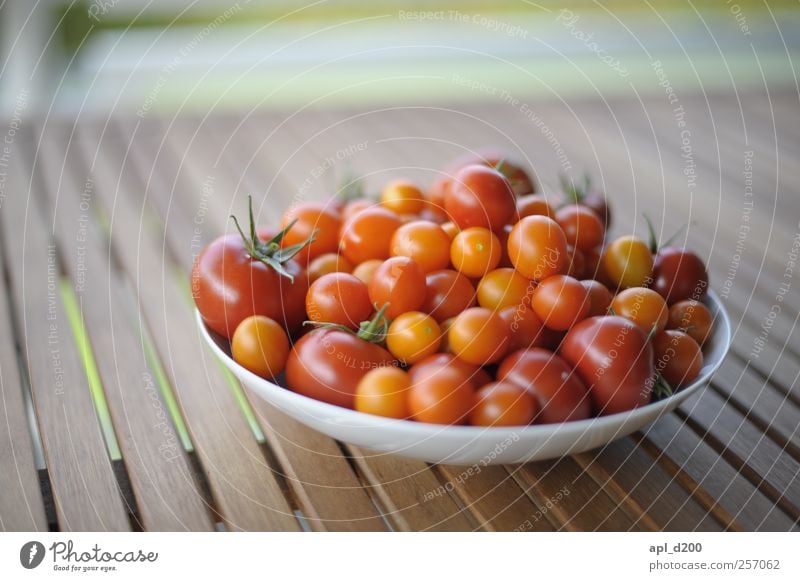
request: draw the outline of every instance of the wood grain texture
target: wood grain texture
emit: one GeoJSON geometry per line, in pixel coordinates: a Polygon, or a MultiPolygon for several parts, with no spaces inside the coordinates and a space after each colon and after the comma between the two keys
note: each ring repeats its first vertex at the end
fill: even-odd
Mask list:
{"type": "MultiPolygon", "coordinates": [[[[17,310],[14,314],[21,334],[19,338],[25,359],[60,528],[65,531],[129,531],[130,526],[95,412],[84,370],[61,300],[58,250],[51,240],[50,231],[31,198],[32,188],[39,187],[39,180],[29,180],[31,163],[34,159],[33,138],[28,134],[29,151],[16,150],[17,163],[12,179],[13,187],[23,194],[4,200],[2,216],[3,244],[10,262],[11,288],[17,310]]],[[[47,171],[46,160],[36,160],[36,171],[47,171]]],[[[28,437],[25,432],[14,437],[28,437]]]]}

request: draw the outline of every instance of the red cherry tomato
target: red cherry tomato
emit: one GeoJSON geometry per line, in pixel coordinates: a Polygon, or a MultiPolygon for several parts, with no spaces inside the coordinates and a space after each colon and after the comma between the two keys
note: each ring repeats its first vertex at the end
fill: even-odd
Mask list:
{"type": "Polygon", "coordinates": [[[534,312],[550,330],[565,331],[587,316],[590,308],[590,301],[587,289],[578,280],[566,275],[554,275],[541,281],[534,291],[531,304],[534,312]]]}
{"type": "Polygon", "coordinates": [[[420,310],[431,315],[438,322],[454,317],[464,310],[476,304],[476,292],[470,281],[463,275],[453,270],[440,270],[426,274],[426,296],[420,310]]]}
{"type": "Polygon", "coordinates": [[[523,195],[517,199],[516,204],[517,208],[516,221],[528,216],[540,215],[555,219],[556,214],[552,207],[548,202],[545,196],[541,194],[523,195]]]}
{"type": "Polygon", "coordinates": [[[695,340],[698,344],[703,345],[710,335],[713,327],[713,316],[710,310],[703,304],[697,301],[691,300],[683,300],[672,305],[669,310],[668,322],[667,327],[674,330],[681,330],[685,332],[695,340]]]}
{"type": "Polygon", "coordinates": [[[192,292],[197,307],[206,325],[215,332],[229,338],[244,319],[253,315],[263,315],[283,324],[291,332],[297,330],[305,318],[305,297],[308,286],[304,269],[294,260],[287,261],[282,266],[295,278],[293,282],[262,262],[249,256],[243,240],[239,234],[229,234],[212,241],[199,255],[194,265],[192,275],[192,292]]]}
{"type": "Polygon", "coordinates": [[[426,273],[447,268],[450,262],[450,238],[440,226],[431,222],[421,221],[415,221],[404,225],[397,229],[392,238],[390,251],[392,256],[404,256],[414,259],[426,273]]]}
{"type": "Polygon", "coordinates": [[[594,280],[584,280],[580,283],[587,289],[589,296],[589,310],[586,316],[589,317],[607,315],[613,299],[611,293],[606,286],[599,282],[594,280]]]}
{"type": "Polygon", "coordinates": [[[298,393],[321,401],[352,409],[355,402],[354,398],[359,382],[368,371],[381,367],[392,366],[396,363],[388,351],[378,345],[368,342],[353,333],[331,328],[322,328],[311,331],[296,342],[288,358],[286,368],[286,380],[289,388],[298,393]]]}
{"type": "Polygon", "coordinates": [[[301,243],[313,234],[316,240],[299,252],[294,258],[304,266],[308,260],[326,253],[333,253],[337,252],[339,240],[339,231],[341,227],[341,219],[335,209],[320,202],[307,202],[289,208],[283,216],[281,222],[281,229],[286,228],[293,220],[297,221],[286,234],[280,243],[283,248],[301,243]]]}
{"type": "Polygon", "coordinates": [[[655,368],[674,390],[689,384],[700,375],[703,363],[703,357],[699,344],[687,334],[681,331],[668,330],[657,334],[653,339],[653,346],[655,357],[655,368]]]}
{"type": "Polygon", "coordinates": [[[591,317],[576,325],[566,334],[558,352],[577,372],[589,390],[596,413],[604,415],[627,411],[648,403],[651,398],[655,371],[653,363],[653,349],[645,333],[628,319],[616,316],[591,317]]]}
{"type": "Polygon", "coordinates": [[[538,411],[536,400],[531,396],[525,388],[512,382],[501,382],[491,383],[481,388],[475,395],[475,402],[469,418],[471,424],[478,426],[519,426],[531,424],[538,411]]]}
{"type": "Polygon", "coordinates": [[[492,230],[500,230],[512,217],[516,209],[514,194],[508,181],[501,173],[483,165],[468,165],[457,172],[445,196],[445,208],[448,215],[460,228],[483,227],[492,230]]]}
{"type": "Polygon", "coordinates": [[[439,424],[457,424],[465,422],[472,406],[474,389],[469,377],[462,371],[454,367],[429,367],[416,373],[409,391],[408,400],[409,409],[413,418],[418,421],[439,424]]]}
{"type": "Polygon", "coordinates": [[[406,312],[419,310],[426,298],[426,282],[425,275],[419,265],[412,259],[405,257],[394,257],[385,261],[381,266],[377,268],[368,287],[370,299],[374,305],[382,306],[386,303],[390,304],[385,314],[389,319],[393,319],[406,312]]]}
{"type": "Polygon", "coordinates": [[[508,239],[508,252],[510,259],[517,271],[527,278],[539,281],[549,276],[566,272],[568,263],[567,246],[566,238],[562,229],[556,222],[544,216],[528,216],[519,221],[513,228],[508,239]]]}
{"type": "Polygon", "coordinates": [[[536,189],[534,181],[524,169],[520,163],[514,160],[514,156],[499,148],[482,148],[461,157],[448,165],[447,173],[454,174],[460,169],[468,165],[481,164],[498,170],[507,178],[515,194],[519,196],[533,193],[536,189]]]}
{"type": "Polygon", "coordinates": [[[708,286],[708,275],[703,261],[693,252],[684,249],[667,247],[659,250],[654,264],[652,288],[670,304],[683,300],[690,299],[699,301],[705,296],[708,286]]]}
{"type": "Polygon", "coordinates": [[[542,347],[547,345],[550,338],[548,332],[539,318],[530,307],[523,305],[505,307],[497,312],[507,324],[510,331],[508,352],[511,353],[517,350],[534,347],[542,347]]]}
{"type": "Polygon", "coordinates": [[[427,357],[416,363],[410,368],[408,372],[412,382],[416,381],[422,372],[439,367],[454,367],[464,373],[470,380],[476,389],[491,382],[491,377],[483,368],[466,362],[449,353],[438,353],[427,357]]]}
{"type": "Polygon", "coordinates": [[[369,207],[352,216],[342,227],[340,242],[340,248],[345,257],[355,265],[370,259],[385,259],[389,257],[391,241],[393,234],[402,224],[401,219],[394,213],[384,208],[376,207],[369,207]]]}
{"type": "Polygon", "coordinates": [[[372,207],[376,207],[377,203],[374,199],[361,197],[349,201],[345,203],[341,211],[341,215],[342,223],[344,224],[362,211],[372,207]]]}
{"type": "Polygon", "coordinates": [[[535,423],[550,424],[585,419],[591,417],[591,400],[587,389],[583,382],[565,361],[554,353],[545,349],[535,348],[516,351],[507,357],[499,367],[497,375],[498,381],[508,381],[526,388],[530,394],[534,396],[538,404],[539,411],[535,419],[535,423]]]}
{"type": "Polygon", "coordinates": [[[448,331],[448,342],[450,348],[456,356],[470,363],[477,365],[483,365],[499,361],[507,351],[510,331],[506,322],[496,313],[487,309],[476,307],[464,311],[456,317],[448,331]]]}
{"type": "Polygon", "coordinates": [[[367,287],[364,283],[351,274],[343,273],[331,273],[321,277],[310,286],[306,298],[306,311],[311,321],[339,324],[355,329],[359,327],[360,323],[368,319],[373,310],[367,287]]]}
{"type": "Polygon", "coordinates": [[[560,208],[556,214],[556,221],[562,228],[569,244],[581,250],[590,250],[602,244],[605,234],[605,228],[601,220],[594,211],[585,206],[573,204],[560,208]]]}

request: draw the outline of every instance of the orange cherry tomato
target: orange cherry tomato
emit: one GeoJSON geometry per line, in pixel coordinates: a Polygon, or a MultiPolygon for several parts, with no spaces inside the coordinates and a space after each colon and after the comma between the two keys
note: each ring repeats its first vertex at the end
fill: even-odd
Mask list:
{"type": "Polygon", "coordinates": [[[529,195],[521,196],[516,200],[517,210],[517,221],[525,217],[535,215],[542,215],[555,220],[555,212],[547,201],[544,195],[538,194],[531,194],[529,195]]]}
{"type": "Polygon", "coordinates": [[[464,311],[456,317],[448,331],[448,337],[449,347],[456,356],[469,363],[477,365],[484,365],[499,361],[508,349],[510,328],[503,318],[491,310],[479,307],[475,307],[464,311]]]}
{"type": "Polygon", "coordinates": [[[439,325],[431,316],[421,312],[405,312],[393,320],[389,327],[386,338],[386,346],[392,355],[406,364],[413,364],[437,352],[441,339],[441,331],[439,325]]]}
{"type": "Polygon", "coordinates": [[[313,258],[309,264],[307,272],[309,282],[312,283],[324,275],[337,272],[349,273],[353,271],[353,265],[348,259],[341,255],[336,253],[327,253],[313,258]]]}
{"type": "Polygon", "coordinates": [[[283,371],[290,351],[290,346],[288,337],[282,326],[270,318],[259,315],[253,315],[241,321],[234,332],[231,345],[232,355],[235,361],[250,371],[264,378],[274,378],[283,371]]]}
{"type": "Polygon", "coordinates": [[[498,311],[506,307],[523,305],[525,301],[530,302],[530,297],[533,291],[533,285],[530,281],[513,269],[509,268],[500,268],[489,272],[478,282],[477,291],[478,303],[482,307],[498,311]]]}
{"type": "Polygon", "coordinates": [[[653,345],[655,360],[655,368],[674,390],[691,383],[700,374],[703,363],[703,356],[700,347],[694,339],[682,331],[666,330],[654,336],[653,345]]]}
{"type": "Polygon", "coordinates": [[[475,164],[467,166],[459,170],[454,177],[445,195],[445,208],[448,215],[460,228],[481,227],[496,231],[510,221],[516,209],[515,195],[508,180],[499,172],[489,167],[475,164]]]}
{"type": "Polygon", "coordinates": [[[608,245],[601,259],[602,266],[611,283],[615,286],[623,289],[628,288],[645,286],[651,279],[653,271],[653,258],[649,248],[645,242],[635,236],[627,235],[616,239],[608,245]]]}
{"type": "Polygon", "coordinates": [[[450,246],[451,242],[448,236],[440,226],[431,222],[423,221],[415,221],[404,225],[397,229],[392,238],[390,252],[392,256],[406,256],[415,260],[426,273],[447,268],[450,262],[450,246]]]}
{"type": "Polygon", "coordinates": [[[556,222],[544,216],[528,216],[519,221],[513,228],[508,239],[508,251],[510,259],[517,271],[527,278],[539,281],[549,276],[566,272],[568,264],[567,243],[563,230],[556,222]]]}
{"type": "Polygon", "coordinates": [[[488,229],[480,227],[473,227],[461,231],[453,240],[450,249],[450,258],[453,265],[458,271],[469,277],[475,278],[483,276],[487,272],[496,268],[501,258],[502,250],[497,236],[488,229]]]}
{"type": "Polygon", "coordinates": [[[371,281],[377,268],[383,263],[383,260],[377,259],[371,259],[357,265],[352,271],[352,274],[358,278],[367,285],[371,281]]]}
{"type": "Polygon", "coordinates": [[[622,316],[632,321],[646,333],[651,333],[655,327],[656,332],[662,331],[666,326],[668,318],[668,308],[663,298],[656,292],[650,289],[641,287],[634,287],[622,291],[615,296],[611,304],[611,308],[616,315],[622,316]]]}
{"type": "Polygon", "coordinates": [[[407,181],[402,180],[398,180],[388,184],[383,190],[381,194],[381,206],[386,208],[398,214],[418,214],[425,206],[425,199],[421,190],[413,184],[407,181]]]}
{"type": "Polygon", "coordinates": [[[426,274],[426,297],[420,310],[431,315],[438,323],[457,315],[464,310],[476,304],[476,292],[469,279],[459,272],[452,270],[440,270],[426,274]]]}
{"type": "Polygon", "coordinates": [[[611,293],[606,286],[599,282],[594,280],[584,280],[580,282],[587,290],[589,294],[589,299],[590,305],[587,317],[606,315],[613,299],[611,293]]]}
{"type": "Polygon", "coordinates": [[[400,227],[402,222],[396,214],[384,208],[376,207],[370,207],[363,210],[348,220],[342,228],[340,243],[341,252],[355,265],[370,259],[387,259],[390,255],[390,247],[393,234],[400,227]]]}
{"type": "Polygon", "coordinates": [[[414,260],[407,257],[394,257],[387,260],[377,268],[371,281],[368,286],[369,296],[373,304],[381,307],[385,304],[390,303],[385,313],[387,318],[393,319],[406,312],[419,310],[426,298],[426,282],[425,275],[420,267],[414,260]]]}
{"type": "Polygon", "coordinates": [[[335,209],[321,202],[307,202],[297,205],[291,206],[284,214],[281,221],[281,229],[286,228],[292,221],[297,220],[293,227],[286,233],[281,242],[281,247],[286,247],[301,243],[314,233],[315,241],[299,252],[294,258],[304,265],[311,259],[326,253],[335,253],[338,247],[341,224],[341,220],[335,209]]]}
{"type": "Polygon", "coordinates": [[[491,377],[484,369],[476,365],[471,364],[456,357],[450,353],[438,353],[427,357],[412,366],[408,371],[411,381],[415,382],[420,373],[431,368],[440,367],[454,367],[467,375],[470,379],[476,389],[491,382],[491,377]]]}
{"type": "Polygon", "coordinates": [[[550,337],[547,332],[548,331],[530,306],[522,305],[504,307],[497,312],[510,328],[508,352],[511,353],[517,350],[535,347],[543,347],[547,345],[550,337]]]}
{"type": "Polygon", "coordinates": [[[594,211],[583,205],[571,204],[558,209],[555,219],[563,230],[569,244],[580,250],[590,250],[602,244],[605,234],[605,228],[602,221],[594,211]]]}
{"type": "Polygon", "coordinates": [[[469,376],[461,370],[450,366],[429,366],[415,374],[408,396],[408,404],[412,417],[418,421],[439,424],[458,424],[466,421],[473,403],[474,388],[469,376]]]}
{"type": "Polygon", "coordinates": [[[351,274],[343,273],[331,273],[321,277],[310,286],[306,298],[306,310],[311,321],[339,324],[356,330],[362,321],[368,320],[373,310],[367,287],[364,283],[351,274]]]}
{"type": "Polygon", "coordinates": [[[479,389],[475,395],[475,402],[469,418],[471,424],[478,426],[520,426],[530,424],[538,412],[538,406],[536,401],[525,388],[512,382],[501,382],[491,383],[479,389]]]}
{"type": "Polygon", "coordinates": [[[375,207],[377,203],[374,199],[368,198],[356,198],[346,203],[341,212],[341,218],[343,224],[367,208],[375,207]]]}
{"type": "Polygon", "coordinates": [[[441,225],[442,230],[446,233],[449,238],[451,242],[460,231],[459,227],[455,223],[451,221],[447,221],[442,224],[441,225]]]}
{"type": "Polygon", "coordinates": [[[667,327],[671,329],[684,331],[695,340],[698,344],[703,345],[710,335],[713,325],[713,316],[710,310],[701,302],[689,299],[677,302],[670,307],[669,311],[667,327]]]}
{"type": "Polygon", "coordinates": [[[566,331],[579,321],[583,320],[588,315],[590,304],[588,291],[578,280],[566,275],[554,275],[540,282],[533,294],[532,303],[533,310],[542,321],[547,328],[558,331],[566,331]]]}
{"type": "Polygon", "coordinates": [[[366,374],[359,382],[355,392],[355,410],[360,412],[397,419],[406,419],[409,415],[407,400],[411,383],[408,374],[403,370],[393,366],[374,368],[366,374]]]}

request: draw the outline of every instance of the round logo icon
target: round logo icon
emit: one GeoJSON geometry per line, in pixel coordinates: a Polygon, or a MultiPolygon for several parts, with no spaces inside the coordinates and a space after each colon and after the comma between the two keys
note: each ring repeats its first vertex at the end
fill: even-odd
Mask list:
{"type": "Polygon", "coordinates": [[[20,551],[20,562],[23,567],[27,569],[33,569],[40,565],[44,558],[46,550],[43,544],[37,541],[30,541],[23,545],[20,551]]]}

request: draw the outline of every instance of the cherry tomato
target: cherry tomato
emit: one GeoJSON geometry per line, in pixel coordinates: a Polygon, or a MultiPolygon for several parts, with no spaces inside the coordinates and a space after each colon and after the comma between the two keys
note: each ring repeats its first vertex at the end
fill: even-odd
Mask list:
{"type": "Polygon", "coordinates": [[[556,222],[544,216],[528,216],[519,221],[513,228],[508,239],[508,251],[510,259],[517,271],[527,278],[539,281],[552,275],[566,272],[568,263],[567,245],[566,238],[562,229],[556,222]]]}
{"type": "Polygon", "coordinates": [[[356,411],[386,417],[398,419],[406,419],[409,415],[407,399],[411,383],[408,374],[401,369],[394,367],[380,367],[370,371],[359,381],[355,394],[354,403],[356,411]]]}
{"type": "Polygon", "coordinates": [[[290,332],[296,331],[305,318],[305,297],[308,285],[304,269],[294,260],[285,261],[283,268],[293,277],[294,283],[270,266],[250,256],[242,238],[239,234],[230,234],[218,238],[210,243],[197,258],[192,270],[192,293],[197,307],[206,325],[215,332],[229,338],[244,319],[252,315],[262,315],[284,324],[290,332]]]}
{"type": "Polygon", "coordinates": [[[641,287],[636,287],[623,290],[615,296],[611,304],[611,308],[615,314],[627,318],[639,326],[645,333],[650,334],[654,328],[656,332],[660,332],[666,327],[668,316],[668,308],[663,298],[657,292],[641,287]]]}
{"type": "Polygon", "coordinates": [[[655,370],[653,363],[653,349],[644,331],[627,319],[617,316],[591,317],[576,324],[566,335],[560,346],[559,353],[576,371],[589,390],[595,412],[604,415],[627,411],[648,403],[651,398],[655,370]]]}
{"type": "Polygon", "coordinates": [[[508,240],[513,226],[509,224],[499,231],[495,233],[500,243],[501,251],[501,258],[498,264],[498,268],[513,268],[513,264],[510,259],[508,251],[508,240]]]}
{"type": "Polygon", "coordinates": [[[700,374],[703,363],[703,357],[700,347],[694,339],[682,331],[666,330],[656,335],[653,339],[653,346],[655,357],[655,368],[669,384],[674,389],[690,384],[700,374]]]}
{"type": "Polygon", "coordinates": [[[510,330],[506,322],[496,313],[488,309],[476,307],[464,311],[456,317],[448,331],[449,346],[455,355],[463,360],[476,365],[484,365],[500,361],[508,348],[510,330]]]}
{"type": "Polygon", "coordinates": [[[311,331],[296,342],[288,358],[286,368],[286,379],[288,387],[298,393],[321,401],[352,409],[354,405],[354,395],[361,378],[370,370],[381,367],[392,366],[396,363],[388,351],[376,344],[367,341],[353,333],[333,328],[321,328],[311,331]]]}
{"type": "Polygon", "coordinates": [[[526,389],[536,399],[539,410],[534,423],[551,424],[584,419],[591,417],[591,400],[587,389],[582,380],[563,359],[554,353],[545,349],[535,348],[516,351],[506,358],[500,366],[497,375],[498,381],[512,382],[526,389]]]}
{"type": "Polygon", "coordinates": [[[579,249],[569,245],[567,247],[568,263],[567,274],[578,279],[584,278],[586,274],[586,261],[584,253],[579,249]]]}
{"type": "Polygon", "coordinates": [[[343,224],[364,210],[372,207],[376,207],[377,203],[374,199],[368,198],[357,198],[346,203],[341,211],[341,218],[343,224]]]}
{"type": "Polygon", "coordinates": [[[345,223],[341,231],[340,247],[343,254],[355,265],[370,259],[385,259],[389,257],[391,241],[393,234],[401,225],[401,220],[396,214],[384,208],[376,207],[369,207],[356,214],[345,223]]]}
{"type": "Polygon", "coordinates": [[[381,194],[381,206],[386,208],[398,214],[417,214],[425,207],[425,199],[421,190],[413,184],[407,181],[402,180],[398,180],[388,184],[383,190],[381,194]]]}
{"type": "Polygon", "coordinates": [[[506,307],[522,305],[524,301],[529,302],[533,289],[532,283],[513,269],[509,268],[501,268],[488,272],[478,283],[477,291],[478,303],[482,307],[498,311],[506,307]]]}
{"type": "Polygon", "coordinates": [[[439,175],[432,183],[427,192],[426,198],[430,205],[435,207],[444,212],[444,202],[445,194],[450,185],[451,179],[450,175],[439,175]]]}
{"type": "Polygon", "coordinates": [[[385,314],[389,319],[393,319],[406,312],[419,310],[426,298],[426,282],[425,275],[420,267],[414,260],[407,257],[394,257],[385,261],[375,272],[372,280],[368,286],[370,299],[374,305],[382,306],[386,303],[390,304],[385,314]]]}
{"type": "Polygon", "coordinates": [[[623,289],[633,287],[645,286],[651,278],[653,269],[653,259],[647,244],[636,236],[628,235],[615,239],[606,249],[602,258],[602,267],[613,285],[623,289]]]}
{"type": "Polygon", "coordinates": [[[306,311],[311,321],[340,324],[357,330],[361,322],[368,319],[373,310],[367,287],[364,283],[351,274],[343,273],[330,273],[321,277],[310,286],[306,298],[306,311]]]}
{"type": "Polygon", "coordinates": [[[536,401],[525,388],[513,383],[500,381],[486,385],[476,392],[474,404],[469,418],[470,424],[478,426],[518,426],[530,424],[539,410],[536,401]]]}
{"type": "Polygon", "coordinates": [[[578,185],[562,180],[562,184],[566,192],[569,201],[586,207],[592,210],[602,221],[607,230],[611,223],[611,216],[606,196],[601,192],[591,189],[591,183],[587,178],[584,184],[578,185]]]}
{"type": "Polygon", "coordinates": [[[299,252],[294,258],[304,266],[310,259],[326,253],[335,253],[338,248],[341,219],[335,210],[323,203],[317,202],[308,202],[297,205],[291,206],[282,217],[281,228],[286,228],[293,220],[297,221],[285,235],[281,242],[283,248],[301,243],[313,234],[316,240],[299,252]]]}
{"type": "Polygon", "coordinates": [[[258,315],[254,315],[243,320],[236,328],[231,343],[232,355],[235,361],[250,371],[264,378],[274,378],[283,371],[289,354],[290,348],[289,340],[283,327],[270,318],[258,315]]]}
{"type": "Polygon", "coordinates": [[[348,259],[341,255],[336,253],[326,253],[312,259],[308,267],[307,274],[310,284],[327,274],[339,272],[349,273],[353,271],[353,265],[348,259]]]}
{"type": "Polygon", "coordinates": [[[514,194],[508,181],[500,172],[483,165],[468,165],[457,172],[445,196],[445,210],[450,217],[460,228],[481,227],[497,231],[509,222],[516,209],[514,194]]]}
{"type": "Polygon", "coordinates": [[[709,309],[703,304],[697,301],[691,300],[683,300],[672,305],[669,309],[667,328],[671,329],[684,331],[699,344],[703,345],[710,335],[713,325],[713,316],[709,309]]]}
{"type": "Polygon", "coordinates": [[[448,236],[441,227],[434,223],[423,221],[415,221],[404,225],[397,229],[392,238],[390,252],[392,256],[406,256],[415,260],[426,273],[447,268],[450,262],[450,246],[451,242],[448,236]]]}
{"type": "Polygon", "coordinates": [[[600,274],[604,272],[600,266],[601,262],[601,254],[599,249],[596,248],[591,250],[583,252],[584,262],[584,275],[586,278],[597,279],[600,274]]]}
{"type": "Polygon", "coordinates": [[[708,286],[708,275],[703,261],[693,252],[684,249],[667,247],[658,251],[653,270],[653,281],[651,287],[670,304],[686,299],[699,300],[705,296],[708,286]]]}
{"type": "Polygon", "coordinates": [[[572,204],[562,207],[557,211],[555,220],[562,228],[569,244],[581,250],[590,250],[602,244],[605,234],[605,228],[600,218],[588,207],[576,204],[572,204]]]}
{"type": "Polygon", "coordinates": [[[476,292],[469,279],[457,271],[449,270],[440,270],[426,274],[426,297],[421,307],[422,311],[431,315],[437,322],[441,322],[449,318],[454,317],[464,310],[476,304],[476,292]]]}
{"type": "Polygon", "coordinates": [[[461,231],[454,239],[450,247],[450,259],[454,267],[464,275],[474,278],[480,277],[497,266],[501,258],[502,250],[497,236],[486,228],[472,227],[461,231]]]}
{"type": "Polygon", "coordinates": [[[515,194],[519,196],[533,193],[535,189],[535,183],[529,175],[523,168],[521,164],[514,160],[512,155],[507,152],[497,148],[482,148],[461,157],[449,165],[447,169],[448,173],[453,174],[465,166],[475,164],[481,164],[498,170],[508,179],[515,194]]]}
{"type": "Polygon", "coordinates": [[[491,382],[491,377],[483,368],[466,362],[449,353],[438,353],[427,357],[416,363],[410,368],[408,372],[412,382],[416,381],[419,374],[425,370],[437,367],[454,367],[467,375],[470,379],[476,389],[491,382]]]}
{"type": "Polygon", "coordinates": [[[386,339],[386,345],[391,354],[399,360],[407,364],[413,364],[435,353],[439,348],[441,337],[440,327],[432,317],[424,313],[414,311],[404,313],[394,319],[389,327],[386,339]]]}
{"type": "Polygon", "coordinates": [[[554,275],[541,281],[534,291],[531,304],[534,311],[547,328],[558,331],[565,331],[587,316],[590,308],[590,301],[588,291],[577,279],[564,275],[554,275]]]}
{"type": "Polygon", "coordinates": [[[439,424],[456,424],[465,422],[473,403],[474,387],[467,374],[454,367],[429,367],[416,373],[409,391],[408,400],[409,409],[413,418],[418,421],[439,424]]]}
{"type": "Polygon", "coordinates": [[[510,353],[520,349],[546,346],[549,338],[547,331],[538,317],[529,306],[523,304],[515,306],[508,306],[497,312],[510,328],[508,352],[510,353]]]}
{"type": "Polygon", "coordinates": [[[589,301],[590,305],[587,317],[606,315],[613,299],[611,293],[606,286],[599,282],[594,280],[584,280],[580,282],[587,290],[589,294],[589,301]]]}
{"type": "Polygon", "coordinates": [[[448,221],[441,225],[442,230],[446,233],[451,242],[460,231],[460,230],[454,222],[448,221]]]}
{"type": "Polygon", "coordinates": [[[540,215],[555,219],[556,214],[552,207],[548,202],[545,196],[541,194],[531,194],[518,197],[516,203],[516,221],[528,216],[540,215]]]}
{"type": "Polygon", "coordinates": [[[383,260],[377,259],[371,259],[357,265],[352,271],[352,274],[366,284],[369,284],[373,277],[376,270],[383,262],[383,260]]]}

